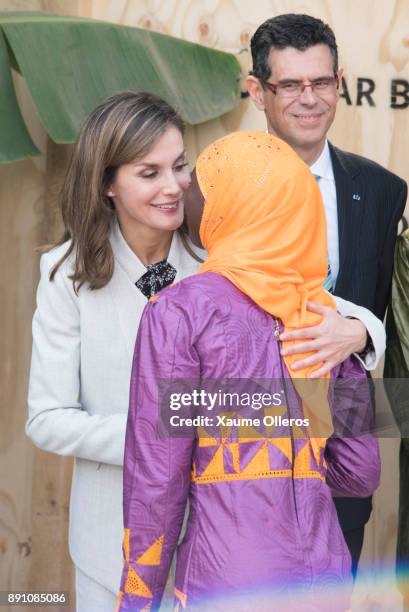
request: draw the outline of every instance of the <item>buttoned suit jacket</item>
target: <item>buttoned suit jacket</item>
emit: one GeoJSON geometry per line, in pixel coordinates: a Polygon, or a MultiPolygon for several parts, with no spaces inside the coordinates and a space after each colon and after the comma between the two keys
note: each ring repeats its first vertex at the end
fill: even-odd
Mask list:
{"type": "MultiPolygon", "coordinates": [[[[338,219],[339,247],[339,271],[334,291],[336,295],[368,309],[383,321],[390,296],[395,244],[397,236],[397,228],[404,211],[407,194],[407,186],[404,180],[375,162],[363,157],[343,151],[329,143],[336,188],[338,219]]],[[[345,532],[361,527],[368,521],[371,511],[371,498],[335,498],[340,524],[345,532]]]]}

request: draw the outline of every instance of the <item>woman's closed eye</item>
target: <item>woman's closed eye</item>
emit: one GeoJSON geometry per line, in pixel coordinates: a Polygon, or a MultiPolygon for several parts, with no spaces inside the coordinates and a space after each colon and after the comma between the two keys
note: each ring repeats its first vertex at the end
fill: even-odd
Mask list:
{"type": "Polygon", "coordinates": [[[186,162],[182,162],[184,163],[177,164],[174,168],[175,170],[179,172],[188,166],[188,163],[186,162]]]}
{"type": "MultiPolygon", "coordinates": [[[[142,174],[141,175],[142,178],[151,179],[153,179],[157,177],[159,173],[159,171],[155,170],[151,170],[153,171],[146,172],[142,174]]],[[[188,163],[187,162],[183,162],[178,164],[174,166],[174,171],[179,172],[180,172],[185,169],[188,165],[188,163]]]]}
{"type": "Polygon", "coordinates": [[[141,178],[152,179],[158,176],[158,171],[151,171],[148,173],[144,173],[139,176],[143,177],[141,178]]]}

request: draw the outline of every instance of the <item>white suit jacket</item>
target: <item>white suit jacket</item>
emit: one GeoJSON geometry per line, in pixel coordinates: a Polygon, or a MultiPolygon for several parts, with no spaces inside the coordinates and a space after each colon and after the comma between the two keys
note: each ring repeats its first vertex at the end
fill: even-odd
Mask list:
{"type": "MultiPolygon", "coordinates": [[[[116,223],[110,237],[115,259],[113,279],[104,288],[92,291],[83,286],[76,296],[69,276],[73,259],[65,261],[56,274],[53,282],[49,281],[49,271],[67,250],[67,243],[41,256],[41,278],[37,295],[37,307],[33,321],[33,346],[29,388],[29,416],[26,427],[27,434],[37,446],[48,451],[75,457],[74,472],[70,504],[69,546],[72,559],[82,571],[113,592],[117,594],[122,568],[122,470],[130,377],[134,345],[140,318],[147,300],[134,284],[147,270],[126,243],[116,223]]],[[[200,264],[187,253],[176,232],[167,259],[177,270],[176,281],[195,273],[200,264]]],[[[382,324],[368,311],[337,298],[340,313],[360,318],[368,328],[380,355],[382,351],[382,324]]],[[[194,249],[203,259],[206,252],[194,249]]]]}

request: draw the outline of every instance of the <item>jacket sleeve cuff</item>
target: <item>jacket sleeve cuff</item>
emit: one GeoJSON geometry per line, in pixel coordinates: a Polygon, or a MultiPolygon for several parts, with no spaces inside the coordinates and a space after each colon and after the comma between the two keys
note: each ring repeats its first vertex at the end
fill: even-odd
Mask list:
{"type": "Polygon", "coordinates": [[[337,296],[333,296],[339,313],[346,318],[354,318],[360,320],[367,330],[368,336],[368,342],[364,350],[360,353],[355,355],[362,364],[365,369],[369,371],[375,370],[386,349],[386,333],[382,321],[375,316],[370,310],[352,303],[337,296]]]}

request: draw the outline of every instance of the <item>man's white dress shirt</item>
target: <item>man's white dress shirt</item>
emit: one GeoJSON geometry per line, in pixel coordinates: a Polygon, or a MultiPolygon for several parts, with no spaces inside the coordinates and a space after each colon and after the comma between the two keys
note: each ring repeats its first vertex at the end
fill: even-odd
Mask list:
{"type": "MultiPolygon", "coordinates": [[[[324,148],[318,159],[309,167],[316,178],[317,177],[325,208],[327,229],[327,243],[328,257],[335,286],[339,271],[339,249],[338,220],[336,187],[328,141],[326,141],[324,148]]],[[[384,355],[386,344],[386,335],[382,322],[368,310],[336,297],[337,307],[343,316],[347,316],[359,319],[366,327],[375,349],[366,355],[364,360],[360,359],[367,370],[372,370],[376,368],[380,359],[384,355]],[[340,309],[341,301],[343,307],[340,309]],[[349,310],[349,306],[354,307],[349,310]]]]}

